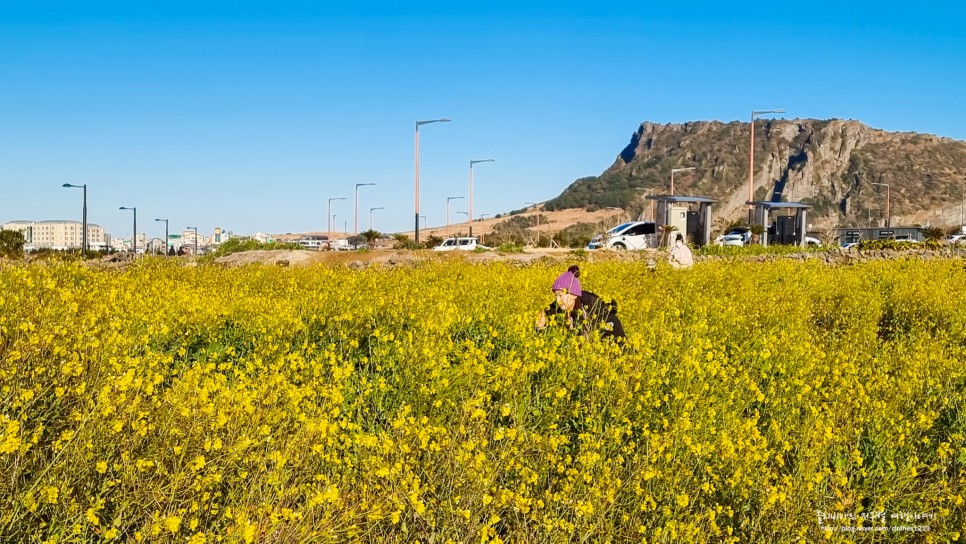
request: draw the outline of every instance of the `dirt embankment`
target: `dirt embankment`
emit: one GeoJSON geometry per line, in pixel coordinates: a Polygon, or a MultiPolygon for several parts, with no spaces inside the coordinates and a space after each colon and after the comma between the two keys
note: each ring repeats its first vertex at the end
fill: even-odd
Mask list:
{"type": "MultiPolygon", "coordinates": [[[[495,251],[481,252],[448,252],[389,250],[326,252],[300,251],[250,251],[230,255],[216,259],[215,263],[231,267],[253,264],[265,264],[283,266],[306,266],[319,264],[333,266],[347,266],[351,268],[364,268],[370,266],[404,266],[418,263],[451,262],[483,263],[490,262],[509,262],[523,264],[542,262],[562,263],[569,262],[603,262],[610,261],[646,263],[650,268],[669,258],[666,250],[618,251],[599,250],[586,252],[567,249],[533,248],[521,253],[503,254],[495,251]]],[[[695,262],[718,261],[739,261],[762,262],[787,259],[802,261],[816,260],[830,264],[855,264],[872,260],[913,259],[961,259],[966,257],[966,248],[950,248],[938,250],[913,249],[900,251],[890,250],[860,251],[856,248],[847,249],[833,248],[826,251],[814,251],[779,254],[727,256],[712,256],[696,255],[695,262]]]]}

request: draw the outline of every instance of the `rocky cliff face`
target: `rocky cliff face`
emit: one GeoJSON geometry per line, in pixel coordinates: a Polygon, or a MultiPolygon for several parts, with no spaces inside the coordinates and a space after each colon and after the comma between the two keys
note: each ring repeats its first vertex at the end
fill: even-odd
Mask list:
{"type": "MultiPolygon", "coordinates": [[[[913,133],[891,133],[871,128],[856,121],[830,120],[758,120],[755,124],[755,164],[753,182],[755,200],[798,201],[813,205],[809,219],[817,228],[852,225],[881,224],[885,216],[886,188],[874,183],[885,183],[891,187],[892,225],[906,224],[959,225],[966,178],[966,142],[913,133]]],[[[617,206],[638,214],[648,208],[644,194],[668,194],[671,168],[695,167],[694,171],[675,174],[676,195],[710,196],[719,200],[715,207],[715,216],[729,221],[747,216],[750,127],[748,123],[701,122],[663,125],[644,122],[610,168],[597,177],[578,179],[558,197],[546,203],[548,208],[617,206]]]]}

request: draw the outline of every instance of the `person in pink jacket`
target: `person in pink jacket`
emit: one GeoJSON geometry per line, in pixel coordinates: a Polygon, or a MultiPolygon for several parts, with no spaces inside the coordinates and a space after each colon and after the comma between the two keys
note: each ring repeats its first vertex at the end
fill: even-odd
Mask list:
{"type": "Polygon", "coordinates": [[[623,326],[617,315],[617,305],[615,301],[606,301],[590,291],[583,290],[579,281],[580,271],[578,265],[572,265],[556,279],[551,289],[555,296],[555,300],[548,308],[538,315],[537,328],[542,329],[548,325],[548,319],[558,318],[569,328],[589,335],[593,330],[601,330],[601,338],[609,338],[623,340],[626,336],[623,326]]]}

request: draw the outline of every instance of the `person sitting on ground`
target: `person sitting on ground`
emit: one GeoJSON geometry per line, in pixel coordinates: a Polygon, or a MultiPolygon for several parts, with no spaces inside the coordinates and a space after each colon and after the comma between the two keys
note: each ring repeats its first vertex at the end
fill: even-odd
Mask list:
{"type": "Polygon", "coordinates": [[[694,263],[693,255],[691,251],[684,242],[683,237],[679,234],[676,239],[675,246],[671,251],[669,261],[672,267],[676,269],[683,269],[690,268],[694,263]]]}
{"type": "Polygon", "coordinates": [[[605,301],[590,291],[582,290],[579,278],[581,269],[576,265],[572,265],[556,279],[551,289],[555,296],[555,301],[537,317],[537,329],[543,329],[548,325],[548,319],[558,315],[569,328],[582,331],[586,336],[596,329],[601,330],[601,338],[625,339],[626,335],[622,324],[617,315],[617,303],[613,301],[605,301]]]}

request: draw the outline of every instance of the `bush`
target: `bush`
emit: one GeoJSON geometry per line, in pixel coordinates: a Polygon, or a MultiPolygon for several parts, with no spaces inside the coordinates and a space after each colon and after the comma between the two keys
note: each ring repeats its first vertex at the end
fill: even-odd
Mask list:
{"type": "Polygon", "coordinates": [[[523,247],[519,245],[510,243],[503,243],[497,248],[497,252],[509,254],[514,253],[523,253],[523,247]]]}
{"type": "Polygon", "coordinates": [[[783,255],[795,253],[810,252],[820,252],[827,251],[828,248],[809,246],[804,247],[792,245],[783,245],[779,244],[766,246],[756,245],[737,246],[710,244],[708,245],[692,249],[693,255],[723,256],[766,255],[783,255]]]}
{"type": "Polygon", "coordinates": [[[15,230],[0,230],[0,256],[10,258],[18,258],[22,257],[24,253],[23,249],[25,245],[25,239],[22,232],[15,230]]]}
{"type": "Polygon", "coordinates": [[[263,243],[253,239],[243,240],[239,238],[233,238],[220,244],[210,255],[214,258],[240,252],[256,250],[304,250],[302,246],[296,243],[287,243],[273,242],[263,243]]]}

